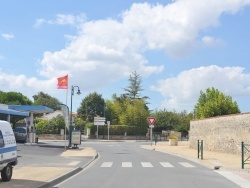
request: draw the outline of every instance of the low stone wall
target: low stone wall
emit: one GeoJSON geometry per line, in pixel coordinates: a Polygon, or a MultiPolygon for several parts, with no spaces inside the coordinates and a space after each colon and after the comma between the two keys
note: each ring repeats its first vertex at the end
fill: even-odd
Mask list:
{"type": "Polygon", "coordinates": [[[191,148],[197,149],[198,145],[198,140],[203,140],[203,146],[204,150],[235,154],[241,154],[241,142],[249,144],[250,142],[250,113],[241,113],[243,114],[230,115],[210,118],[199,120],[194,120],[190,122],[189,142],[191,148]]]}
{"type": "Polygon", "coordinates": [[[57,134],[59,135],[55,134],[39,134],[38,137],[39,140],[65,140],[65,136],[63,135],[61,135],[57,134]]]}

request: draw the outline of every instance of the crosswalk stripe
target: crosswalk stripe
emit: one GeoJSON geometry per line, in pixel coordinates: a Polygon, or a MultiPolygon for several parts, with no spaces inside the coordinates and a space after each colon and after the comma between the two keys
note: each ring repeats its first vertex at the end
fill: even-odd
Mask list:
{"type": "Polygon", "coordinates": [[[114,162],[105,162],[100,166],[103,167],[111,167],[113,163],[114,162]]]}
{"type": "Polygon", "coordinates": [[[164,167],[175,167],[172,165],[168,162],[160,162],[160,164],[164,167]]]}
{"type": "Polygon", "coordinates": [[[186,162],[179,162],[179,164],[185,167],[186,167],[190,168],[191,166],[191,168],[194,167],[194,166],[186,162]]]}
{"type": "Polygon", "coordinates": [[[145,168],[152,167],[154,166],[149,162],[141,162],[142,167],[147,167],[145,168]]]}
{"type": "MultiPolygon", "coordinates": [[[[167,162],[159,162],[162,167],[167,168],[172,168],[174,167],[171,163],[167,162]]],[[[191,164],[187,162],[179,162],[180,165],[187,168],[193,168],[196,167],[191,164]]],[[[121,167],[124,168],[129,168],[133,167],[132,162],[122,162],[122,163],[121,167]]],[[[149,162],[141,162],[142,167],[147,168],[151,168],[154,166],[149,162]]],[[[101,166],[102,167],[107,167],[105,168],[112,167],[113,163],[114,162],[103,162],[101,166]]],[[[68,164],[70,166],[74,166],[81,162],[79,161],[74,161],[68,164]]]]}
{"type": "Polygon", "coordinates": [[[122,162],[122,167],[132,167],[132,163],[130,162],[122,162]]]}
{"type": "Polygon", "coordinates": [[[81,162],[82,161],[74,161],[67,164],[69,166],[75,166],[81,162]]]}

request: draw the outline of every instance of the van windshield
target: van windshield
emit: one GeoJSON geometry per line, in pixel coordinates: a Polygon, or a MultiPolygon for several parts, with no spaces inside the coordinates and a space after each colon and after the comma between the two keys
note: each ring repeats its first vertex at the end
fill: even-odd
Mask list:
{"type": "Polygon", "coordinates": [[[15,132],[23,133],[26,133],[26,129],[24,128],[17,128],[16,127],[15,132]]]}

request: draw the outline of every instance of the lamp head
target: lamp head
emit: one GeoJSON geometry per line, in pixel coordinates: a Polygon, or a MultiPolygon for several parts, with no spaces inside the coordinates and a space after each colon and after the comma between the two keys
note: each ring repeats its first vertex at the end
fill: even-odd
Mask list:
{"type": "Polygon", "coordinates": [[[77,94],[80,95],[81,94],[80,89],[78,89],[77,94]]]}

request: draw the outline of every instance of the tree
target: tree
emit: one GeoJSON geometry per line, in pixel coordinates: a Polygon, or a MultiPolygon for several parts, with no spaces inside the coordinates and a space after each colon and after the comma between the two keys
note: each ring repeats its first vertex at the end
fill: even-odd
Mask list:
{"type": "MultiPolygon", "coordinates": [[[[0,102],[1,104],[12,105],[32,105],[32,101],[27,98],[29,97],[27,97],[22,94],[18,92],[6,92],[0,91],[0,102]]],[[[15,128],[15,124],[20,120],[24,119],[24,117],[20,116],[12,116],[10,117],[10,121],[13,125],[13,128],[15,128]]]]}
{"type": "Polygon", "coordinates": [[[232,101],[232,97],[230,96],[228,96],[219,91],[219,90],[212,87],[213,88],[207,88],[205,93],[202,91],[200,92],[200,96],[197,103],[196,102],[195,108],[196,118],[201,119],[199,118],[204,118],[218,116],[230,114],[240,113],[237,103],[232,101]]]}
{"type": "Polygon", "coordinates": [[[193,119],[193,115],[192,113],[188,113],[185,111],[180,112],[172,111],[168,111],[165,109],[157,111],[156,111],[150,116],[156,117],[157,120],[156,121],[154,131],[159,132],[163,130],[172,130],[177,131],[182,133],[182,136],[185,136],[189,133],[188,132],[190,125],[190,120],[193,119]]]}
{"type": "Polygon", "coordinates": [[[85,97],[82,101],[80,106],[77,110],[77,113],[79,117],[86,121],[88,121],[93,122],[95,116],[100,116],[104,117],[105,115],[105,100],[103,99],[101,94],[96,94],[98,93],[94,92],[85,97]]]}
{"type": "Polygon", "coordinates": [[[27,98],[27,97],[22,94],[18,92],[6,92],[0,91],[0,102],[1,104],[14,105],[32,105],[32,101],[27,98]]]}
{"type": "Polygon", "coordinates": [[[34,105],[41,105],[46,106],[54,110],[61,110],[60,104],[59,100],[47,94],[42,92],[38,92],[38,94],[33,96],[34,100],[34,105]]]}
{"type": "Polygon", "coordinates": [[[140,91],[143,91],[141,84],[142,82],[140,75],[135,71],[136,72],[132,72],[132,74],[130,76],[128,80],[129,82],[129,86],[127,88],[123,88],[126,93],[124,94],[129,98],[133,99],[138,98],[146,99],[150,98],[146,96],[141,97],[141,95],[140,91]]]}

